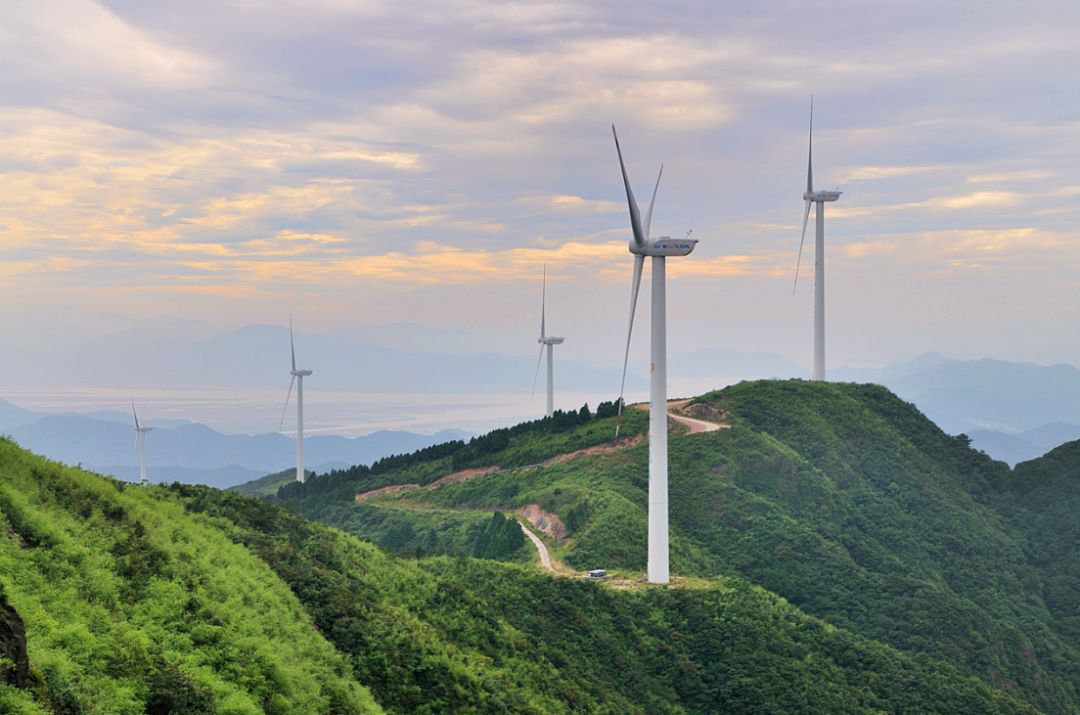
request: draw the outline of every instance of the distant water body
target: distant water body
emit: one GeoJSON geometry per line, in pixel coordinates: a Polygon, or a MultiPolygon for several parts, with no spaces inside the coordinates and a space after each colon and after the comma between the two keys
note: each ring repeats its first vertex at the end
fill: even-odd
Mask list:
{"type": "MultiPolygon", "coordinates": [[[[306,434],[338,434],[344,436],[359,436],[381,430],[401,430],[430,434],[448,428],[480,433],[543,416],[543,393],[475,393],[467,394],[358,392],[314,389],[306,385],[303,391],[303,414],[306,434]]],[[[147,388],[143,389],[21,386],[0,387],[0,398],[37,413],[63,413],[130,412],[132,399],[139,408],[139,418],[147,422],[177,420],[200,422],[218,431],[233,434],[257,434],[279,430],[286,389],[184,388],[147,388]]],[[[607,392],[556,392],[555,408],[578,409],[587,402],[593,409],[598,402],[615,399],[618,393],[614,390],[607,392]]],[[[699,394],[717,386],[672,384],[668,390],[672,397],[699,394]]],[[[282,432],[295,431],[296,412],[295,403],[290,403],[282,432]]],[[[646,401],[649,395],[644,392],[626,394],[626,402],[646,401]]]]}
{"type": "MultiPolygon", "coordinates": [[[[544,415],[544,393],[461,394],[403,393],[394,394],[325,390],[305,384],[305,434],[332,434],[355,437],[386,428],[429,434],[451,427],[479,433],[544,415]]],[[[277,431],[281,420],[285,389],[244,389],[201,387],[149,388],[142,389],[41,386],[0,386],[0,396],[22,408],[42,413],[76,412],[83,413],[110,411],[129,413],[131,399],[139,406],[140,419],[152,425],[155,421],[180,420],[202,423],[220,432],[251,434],[277,431]]],[[[556,393],[556,408],[577,410],[587,402],[593,409],[598,402],[617,398],[617,390],[605,392],[556,393]]],[[[668,391],[672,397],[698,394],[716,386],[672,383],[668,391]]],[[[287,433],[295,429],[295,405],[291,403],[282,430],[287,433]]],[[[647,400],[647,393],[627,393],[627,402],[647,400]]]]}

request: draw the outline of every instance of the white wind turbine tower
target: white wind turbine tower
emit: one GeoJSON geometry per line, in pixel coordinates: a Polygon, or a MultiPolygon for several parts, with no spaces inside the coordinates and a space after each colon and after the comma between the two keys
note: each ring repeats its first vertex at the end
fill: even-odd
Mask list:
{"type": "Polygon", "coordinates": [[[669,580],[668,477],[666,370],[666,294],[665,261],[667,256],[684,256],[690,254],[697,243],[697,239],[650,238],[651,218],[660,179],[659,175],[643,225],[627,174],[614,125],[613,130],[628,202],[633,238],[628,247],[634,257],[629,321],[619,404],[620,417],[634,316],[645,257],[652,256],[651,357],[649,428],[648,561],[648,582],[658,584],[667,584],[669,580]]]}
{"type": "Polygon", "coordinates": [[[813,372],[813,381],[824,381],[826,377],[825,360],[825,284],[824,203],[837,201],[843,192],[837,191],[813,191],[812,157],[813,98],[811,96],[810,125],[810,135],[808,157],[807,189],[803,196],[806,206],[797,262],[793,292],[797,286],[801,257],[810,210],[812,203],[816,205],[815,270],[814,337],[813,372]]]}
{"type": "Polygon", "coordinates": [[[133,448],[133,453],[136,449],[139,453],[140,463],[140,485],[145,485],[147,481],[146,456],[146,433],[155,429],[148,425],[140,425],[133,401],[132,406],[135,428],[135,442],[133,448]]]}
{"type": "Polygon", "coordinates": [[[296,459],[296,480],[301,483],[305,481],[303,441],[304,437],[303,428],[303,378],[311,375],[313,371],[309,369],[297,369],[293,334],[292,321],[290,317],[291,375],[290,383],[279,429],[283,426],[294,381],[297,387],[297,436],[296,459]]]}
{"type": "Polygon", "coordinates": [[[545,322],[546,306],[546,266],[544,266],[544,273],[542,295],[542,305],[540,335],[538,339],[540,346],[540,352],[534,374],[533,393],[535,393],[535,386],[545,346],[547,350],[547,375],[546,398],[546,416],[551,417],[554,411],[553,394],[553,345],[562,344],[566,338],[546,336],[545,322]]]}

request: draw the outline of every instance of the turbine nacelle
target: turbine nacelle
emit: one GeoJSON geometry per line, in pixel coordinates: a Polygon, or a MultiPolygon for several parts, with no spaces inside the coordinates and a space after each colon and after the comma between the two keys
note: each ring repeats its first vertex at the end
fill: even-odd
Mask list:
{"type": "Polygon", "coordinates": [[[537,342],[541,344],[548,345],[556,345],[561,344],[565,341],[565,337],[540,337],[537,342]]]}
{"type": "Polygon", "coordinates": [[[843,192],[837,191],[806,191],[803,196],[803,200],[810,202],[834,202],[839,199],[843,192]]]}
{"type": "Polygon", "coordinates": [[[313,370],[307,369],[301,369],[297,370],[295,369],[290,372],[290,374],[295,377],[304,377],[309,376],[313,374],[313,370]]]}
{"type": "Polygon", "coordinates": [[[655,239],[647,239],[643,246],[634,241],[629,241],[629,249],[631,253],[644,256],[683,256],[691,254],[699,240],[690,238],[676,239],[668,237],[660,237],[655,239]]]}

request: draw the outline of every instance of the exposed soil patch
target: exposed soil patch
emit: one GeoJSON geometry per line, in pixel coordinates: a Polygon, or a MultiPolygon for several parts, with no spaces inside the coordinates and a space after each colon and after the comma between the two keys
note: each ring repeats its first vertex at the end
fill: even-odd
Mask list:
{"type": "Polygon", "coordinates": [[[689,417],[696,418],[705,421],[720,424],[722,427],[729,426],[730,414],[728,410],[719,409],[711,405],[703,403],[688,404],[684,401],[682,404],[672,403],[669,408],[689,417]]]}
{"type": "Polygon", "coordinates": [[[357,493],[354,498],[357,503],[363,502],[369,498],[397,493],[414,489],[419,489],[422,485],[410,483],[408,484],[402,484],[386,486],[365,492],[357,493]]]}
{"type": "Polygon", "coordinates": [[[588,455],[615,451],[639,444],[644,440],[644,436],[640,434],[632,437],[619,439],[612,442],[597,445],[554,456],[543,461],[538,465],[530,465],[533,466],[549,466],[566,462],[579,457],[588,455]]]}
{"type": "Polygon", "coordinates": [[[28,673],[27,643],[24,623],[17,611],[8,602],[4,593],[0,590],[0,657],[5,662],[0,668],[0,681],[15,687],[24,687],[27,681],[28,673]]]}
{"type": "Polygon", "coordinates": [[[549,536],[561,545],[566,543],[567,537],[567,530],[565,525],[557,515],[543,510],[538,504],[529,504],[519,510],[520,514],[536,528],[549,536]]]}
{"type": "Polygon", "coordinates": [[[427,485],[425,489],[432,490],[445,485],[467,481],[492,474],[501,470],[498,466],[493,465],[478,468],[474,468],[458,471],[445,476],[427,485]]]}
{"type": "MultiPolygon", "coordinates": [[[[730,429],[731,424],[721,424],[714,416],[708,419],[688,416],[686,408],[689,400],[681,400],[668,402],[668,415],[671,420],[687,428],[690,434],[715,431],[719,429],[730,429]]],[[[699,404],[692,407],[707,407],[699,404]]]]}
{"type": "Polygon", "coordinates": [[[472,480],[499,471],[497,466],[486,467],[463,470],[449,474],[425,486],[414,483],[410,483],[386,486],[364,492],[357,493],[354,498],[356,502],[363,502],[369,498],[388,495],[422,488],[430,491],[445,485],[472,480]]]}
{"type": "MultiPolygon", "coordinates": [[[[668,402],[668,428],[669,432],[685,428],[689,434],[715,431],[719,429],[731,429],[731,424],[724,422],[731,416],[726,412],[718,410],[708,405],[696,404],[688,407],[689,400],[675,400],[668,402]]],[[[650,405],[647,403],[637,403],[631,406],[648,412],[650,405]]]]}

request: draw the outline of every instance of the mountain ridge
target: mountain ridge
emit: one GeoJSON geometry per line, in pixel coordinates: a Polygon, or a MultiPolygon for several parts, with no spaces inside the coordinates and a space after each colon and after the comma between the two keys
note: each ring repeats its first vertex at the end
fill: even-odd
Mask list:
{"type": "Polygon", "coordinates": [[[737,578],[695,583],[682,588],[624,592],[583,581],[552,578],[527,569],[480,559],[399,560],[339,531],[315,524],[270,503],[197,486],[132,486],[36,458],[5,439],[0,441],[0,586],[26,625],[29,664],[27,688],[0,682],[0,710],[23,713],[220,712],[239,714],[362,713],[685,713],[724,710],[793,713],[809,711],[1032,713],[1034,709],[939,660],[917,659],[802,614],[790,604],[737,578]]]}
{"type": "MultiPolygon", "coordinates": [[[[1046,712],[1071,712],[1080,707],[1080,654],[1068,620],[1078,615],[1048,607],[1042,584],[1052,575],[1036,557],[1040,535],[1020,527],[1010,515],[1016,472],[971,448],[967,437],[947,435],[914,407],[879,386],[793,381],[744,382],[692,401],[730,420],[731,429],[671,437],[672,571],[688,575],[743,577],[774,591],[809,613],[905,650],[949,659],[994,685],[1013,688],[1046,712]]],[[[390,550],[409,555],[421,547],[449,554],[468,546],[453,513],[492,507],[512,512],[532,503],[560,518],[570,530],[566,546],[550,541],[547,548],[577,569],[604,568],[633,573],[644,567],[647,448],[644,444],[538,467],[512,462],[513,439],[506,450],[474,464],[504,463],[500,471],[435,489],[404,491],[354,503],[352,492],[424,477],[433,481],[452,467],[413,465],[400,475],[357,471],[322,476],[280,489],[277,500],[302,514],[362,535],[390,550]]],[[[1080,577],[1057,588],[1076,588],[1080,577]]]]}

